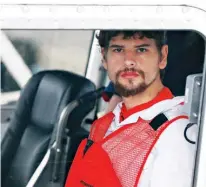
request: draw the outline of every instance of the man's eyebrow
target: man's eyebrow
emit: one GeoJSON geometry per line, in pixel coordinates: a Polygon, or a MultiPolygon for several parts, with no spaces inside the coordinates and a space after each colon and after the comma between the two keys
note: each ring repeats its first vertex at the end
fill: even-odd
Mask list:
{"type": "Polygon", "coordinates": [[[145,47],[150,47],[152,45],[148,44],[143,44],[135,46],[136,48],[145,47]]]}
{"type": "MultiPolygon", "coordinates": [[[[108,47],[110,48],[122,48],[126,47],[123,45],[113,44],[108,47]]],[[[145,47],[149,47],[152,45],[148,44],[139,44],[141,45],[136,45],[135,48],[145,47]]]]}
{"type": "Polygon", "coordinates": [[[108,47],[112,48],[124,48],[124,46],[122,45],[113,44],[108,47]]]}

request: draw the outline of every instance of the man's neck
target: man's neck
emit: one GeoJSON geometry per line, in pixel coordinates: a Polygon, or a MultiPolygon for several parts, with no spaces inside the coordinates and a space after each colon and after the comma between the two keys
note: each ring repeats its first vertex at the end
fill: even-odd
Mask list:
{"type": "Polygon", "coordinates": [[[122,99],[127,109],[130,109],[138,105],[140,105],[144,103],[146,103],[154,99],[163,88],[164,86],[161,82],[159,83],[155,83],[149,86],[145,91],[134,96],[128,97],[123,97],[122,99]]]}

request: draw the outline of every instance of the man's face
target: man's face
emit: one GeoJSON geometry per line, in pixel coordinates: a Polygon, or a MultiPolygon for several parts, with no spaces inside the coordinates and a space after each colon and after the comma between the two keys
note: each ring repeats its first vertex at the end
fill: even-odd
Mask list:
{"type": "Polygon", "coordinates": [[[136,35],[132,37],[127,39],[123,39],[123,35],[121,34],[112,38],[109,43],[108,50],[102,49],[102,53],[105,57],[103,63],[105,69],[107,69],[109,77],[114,84],[118,93],[125,97],[132,96],[144,91],[148,87],[156,81],[160,81],[160,69],[164,69],[166,67],[168,50],[168,46],[164,45],[161,50],[161,55],[157,48],[155,41],[151,39],[145,37],[141,39],[136,35]]]}

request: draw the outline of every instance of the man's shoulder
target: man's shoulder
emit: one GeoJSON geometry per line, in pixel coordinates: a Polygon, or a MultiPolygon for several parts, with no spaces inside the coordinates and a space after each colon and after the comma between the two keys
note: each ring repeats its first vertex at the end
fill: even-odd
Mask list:
{"type": "Polygon", "coordinates": [[[168,103],[168,107],[169,106],[171,107],[165,108],[167,109],[163,112],[164,114],[168,119],[169,120],[171,120],[179,116],[187,116],[186,110],[185,109],[184,100],[184,96],[177,96],[179,97],[175,97],[170,101],[171,105],[170,106],[169,102],[164,104],[167,105],[168,103]]]}
{"type": "Polygon", "coordinates": [[[177,120],[171,122],[164,131],[161,135],[158,142],[161,144],[159,145],[166,145],[166,143],[170,142],[171,144],[171,146],[178,147],[181,149],[181,147],[185,147],[185,149],[187,149],[194,145],[187,140],[189,140],[195,142],[196,142],[198,133],[197,129],[198,131],[197,125],[194,125],[187,129],[186,129],[189,123],[189,120],[186,118],[177,118],[177,120]]]}
{"type": "Polygon", "coordinates": [[[192,141],[196,141],[197,135],[197,129],[198,131],[197,125],[194,125],[187,129],[187,127],[190,123],[187,113],[185,112],[184,103],[182,103],[170,109],[165,112],[164,113],[166,117],[167,117],[170,122],[169,126],[166,129],[162,136],[165,142],[168,138],[174,138],[179,139],[179,145],[182,144],[182,145],[191,144],[186,140],[185,135],[186,132],[186,137],[192,141]]]}
{"type": "Polygon", "coordinates": [[[146,120],[150,120],[154,118],[160,114],[162,113],[166,116],[168,120],[170,120],[178,116],[185,115],[187,114],[184,111],[184,97],[180,96],[182,97],[178,96],[180,97],[175,97],[171,99],[166,99],[159,102],[144,110],[139,112],[139,114],[142,118],[146,120]]]}
{"type": "Polygon", "coordinates": [[[110,113],[105,114],[99,118],[94,121],[92,125],[95,125],[103,123],[112,121],[114,117],[114,116],[113,112],[108,112],[110,113]]]}
{"type": "Polygon", "coordinates": [[[110,112],[108,113],[94,121],[91,128],[90,133],[90,139],[92,139],[94,141],[98,141],[102,139],[106,133],[112,121],[113,121],[114,115],[112,112],[110,112]]]}

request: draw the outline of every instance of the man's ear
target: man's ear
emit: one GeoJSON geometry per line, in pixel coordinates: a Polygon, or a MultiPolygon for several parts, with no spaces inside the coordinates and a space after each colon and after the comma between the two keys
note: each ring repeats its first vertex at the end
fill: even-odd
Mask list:
{"type": "Polygon", "coordinates": [[[102,59],[102,63],[103,67],[107,70],[107,66],[106,57],[106,52],[104,48],[101,48],[102,59]]]}
{"type": "Polygon", "coordinates": [[[161,69],[165,69],[165,68],[167,64],[168,50],[168,45],[163,45],[161,51],[161,57],[159,65],[160,70],[161,69]]]}

